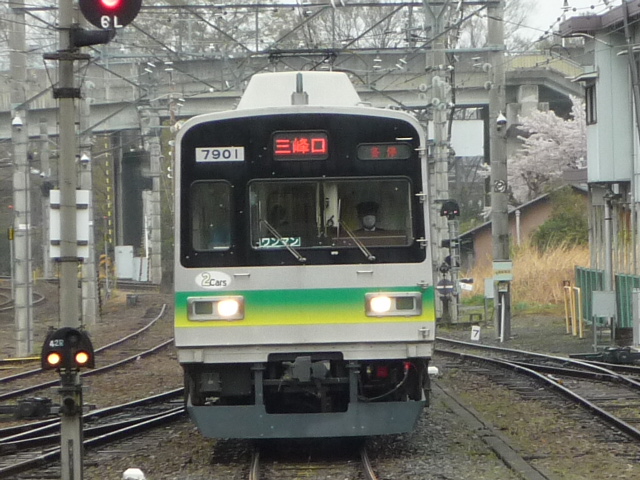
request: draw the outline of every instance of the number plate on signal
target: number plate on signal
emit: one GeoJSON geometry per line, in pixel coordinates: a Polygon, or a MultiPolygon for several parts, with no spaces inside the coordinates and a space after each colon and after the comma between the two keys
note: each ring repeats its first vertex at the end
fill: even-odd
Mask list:
{"type": "Polygon", "coordinates": [[[244,146],[237,147],[233,146],[227,147],[217,147],[197,148],[195,149],[196,157],[196,162],[216,162],[239,161],[244,161],[244,146]]]}

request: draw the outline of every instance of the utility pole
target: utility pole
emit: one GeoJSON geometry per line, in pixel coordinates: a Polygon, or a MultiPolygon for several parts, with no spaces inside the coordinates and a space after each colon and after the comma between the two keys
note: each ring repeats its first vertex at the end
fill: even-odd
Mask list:
{"type": "MultiPolygon", "coordinates": [[[[60,435],[61,448],[60,459],[62,480],[83,480],[82,407],[82,385],[79,369],[83,366],[93,367],[93,347],[85,332],[77,329],[83,323],[80,314],[77,283],[78,265],[78,249],[76,187],[78,182],[76,168],[76,150],[75,99],[81,99],[80,89],[74,86],[74,62],[78,60],[89,61],[91,56],[77,52],[80,47],[106,43],[115,36],[115,25],[124,25],[133,20],[140,8],[140,3],[124,2],[109,4],[92,0],[80,0],[79,5],[87,19],[102,30],[90,31],[81,28],[75,20],[73,0],[59,0],[59,48],[57,52],[44,55],[45,60],[58,60],[59,83],[53,89],[54,98],[58,99],[60,158],[59,178],[60,188],[60,305],[60,324],[62,328],[47,337],[41,356],[43,367],[57,368],[61,375],[62,412],[60,435]]],[[[95,279],[94,251],[90,249],[91,253],[87,255],[92,271],[87,275],[95,279]]],[[[87,217],[89,227],[88,244],[93,244],[93,218],[87,217]]],[[[80,181],[91,184],[91,171],[87,165],[88,172],[80,181]]],[[[86,204],[90,208],[92,202],[89,197],[86,204]]],[[[88,144],[85,137],[83,145],[88,144]]],[[[92,301],[96,301],[94,292],[92,301]]]]}
{"type": "MultiPolygon", "coordinates": [[[[504,32],[503,18],[504,14],[504,0],[488,4],[488,43],[492,77],[489,95],[490,164],[491,178],[491,213],[493,248],[493,262],[504,262],[510,259],[510,241],[508,217],[507,147],[507,132],[505,83],[504,32]]],[[[498,301],[494,322],[496,332],[501,341],[508,340],[510,336],[511,310],[510,281],[499,281],[493,283],[497,290],[494,296],[498,301]]]]}
{"type": "Polygon", "coordinates": [[[79,121],[80,137],[79,178],[80,188],[87,191],[89,195],[88,208],[89,223],[87,253],[82,266],[81,294],[82,298],[82,313],[83,323],[88,326],[96,324],[98,317],[98,293],[97,282],[95,234],[94,215],[94,201],[92,177],[91,133],[89,129],[89,102],[86,98],[81,100],[79,121]]]}
{"type": "MultiPolygon", "coordinates": [[[[60,255],[57,259],[60,266],[59,270],[60,298],[59,305],[60,325],[64,327],[79,327],[81,323],[77,282],[78,268],[76,186],[77,187],[75,125],[75,99],[80,97],[80,89],[74,86],[74,61],[84,57],[72,49],[71,30],[74,19],[73,0],[59,0],[59,16],[58,20],[59,38],[59,50],[55,53],[44,55],[45,60],[58,60],[59,85],[53,87],[53,95],[58,101],[59,127],[59,178],[60,200],[60,255]]],[[[61,480],[82,480],[83,476],[82,468],[83,464],[82,429],[81,415],[75,412],[70,415],[64,415],[61,419],[61,480]]],[[[73,393],[77,392],[77,375],[73,375],[68,383],[73,382],[73,393]]],[[[68,392],[60,390],[63,397],[68,392]]],[[[63,389],[68,386],[62,381],[63,389]]]]}
{"type": "Polygon", "coordinates": [[[10,45],[12,124],[12,141],[14,170],[13,177],[14,204],[13,247],[13,273],[16,346],[16,356],[23,357],[33,353],[32,286],[30,239],[31,233],[31,207],[30,196],[31,192],[30,169],[27,150],[28,144],[28,125],[25,88],[26,82],[26,52],[24,0],[11,0],[10,6],[12,10],[10,45]]]}
{"type": "MultiPolygon", "coordinates": [[[[74,62],[81,56],[72,50],[70,33],[74,17],[73,0],[59,0],[59,17],[58,21],[59,37],[59,50],[53,55],[44,55],[46,59],[58,60],[59,83],[53,90],[54,98],[58,99],[59,115],[59,176],[60,198],[60,256],[57,260],[59,264],[60,284],[60,325],[70,327],[79,327],[80,321],[77,281],[78,266],[76,212],[76,189],[77,185],[75,159],[76,148],[75,135],[75,99],[80,97],[80,89],[74,86],[74,62]]],[[[68,458],[66,463],[63,458],[63,465],[68,463],[68,458]]]]}
{"type": "MultiPolygon", "coordinates": [[[[432,5],[430,0],[423,0],[424,10],[432,29],[431,34],[432,39],[431,49],[427,51],[427,57],[426,61],[428,98],[433,114],[433,139],[434,139],[431,171],[433,180],[432,190],[435,201],[431,202],[431,216],[433,238],[434,270],[437,274],[445,264],[442,246],[442,241],[448,238],[448,228],[447,219],[440,215],[440,207],[449,197],[448,160],[449,162],[448,119],[449,99],[451,87],[447,80],[449,69],[445,50],[444,33],[445,14],[448,8],[448,4],[432,5]]],[[[454,283],[453,292],[450,298],[445,298],[448,308],[444,310],[443,305],[436,305],[440,316],[444,317],[443,313],[448,313],[448,320],[457,320],[457,287],[454,283]]]]}
{"type": "Polygon", "coordinates": [[[52,173],[50,165],[50,159],[49,136],[47,118],[41,118],[39,126],[40,128],[40,143],[39,150],[41,173],[44,179],[41,201],[43,216],[42,227],[42,245],[43,267],[43,276],[47,279],[52,278],[52,272],[50,254],[50,244],[49,240],[50,236],[49,226],[50,216],[49,217],[50,202],[49,191],[53,185],[52,173]]]}
{"type": "Polygon", "coordinates": [[[144,211],[148,212],[149,222],[149,234],[150,254],[148,259],[149,263],[149,282],[155,285],[160,285],[162,280],[161,249],[161,212],[160,189],[161,161],[160,128],[160,123],[158,109],[156,102],[152,101],[147,111],[143,111],[143,121],[147,121],[147,128],[144,128],[142,133],[145,138],[145,149],[148,151],[150,159],[150,173],[152,181],[152,191],[144,198],[146,199],[144,211]]]}

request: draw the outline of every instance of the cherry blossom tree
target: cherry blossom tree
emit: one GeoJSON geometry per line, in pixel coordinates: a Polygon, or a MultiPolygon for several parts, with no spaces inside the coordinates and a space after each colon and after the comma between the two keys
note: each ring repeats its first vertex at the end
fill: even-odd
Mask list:
{"type": "Polygon", "coordinates": [[[518,137],[523,143],[516,153],[508,158],[508,175],[512,196],[516,202],[527,202],[562,184],[562,171],[569,169],[581,168],[586,162],[586,129],[584,101],[576,97],[571,97],[573,105],[570,117],[566,119],[560,117],[551,111],[546,112],[538,111],[520,119],[520,130],[525,133],[518,137]]]}

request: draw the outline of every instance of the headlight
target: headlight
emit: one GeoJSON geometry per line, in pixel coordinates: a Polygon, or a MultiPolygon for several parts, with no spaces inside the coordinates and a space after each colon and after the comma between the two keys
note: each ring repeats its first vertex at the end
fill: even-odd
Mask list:
{"type": "Polygon", "coordinates": [[[244,318],[244,298],[241,296],[227,296],[223,297],[200,297],[188,299],[188,317],[190,321],[230,320],[240,320],[244,318]]]}
{"type": "Polygon", "coordinates": [[[422,314],[422,295],[418,292],[379,292],[377,293],[369,293],[365,294],[365,311],[367,316],[377,317],[390,316],[418,316],[422,314]]]}
{"type": "Polygon", "coordinates": [[[224,318],[228,318],[236,316],[240,310],[240,303],[238,299],[229,298],[231,299],[225,299],[217,302],[217,310],[219,315],[224,318]]]}
{"type": "Polygon", "coordinates": [[[369,305],[372,313],[377,314],[384,314],[389,312],[392,306],[392,302],[391,298],[385,295],[380,295],[374,296],[369,300],[369,305]]]}

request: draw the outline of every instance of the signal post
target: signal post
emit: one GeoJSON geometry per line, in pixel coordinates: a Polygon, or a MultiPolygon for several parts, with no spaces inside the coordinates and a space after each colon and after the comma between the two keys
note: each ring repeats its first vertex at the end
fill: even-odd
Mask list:
{"type": "Polygon", "coordinates": [[[76,217],[76,167],[75,162],[77,151],[75,124],[76,100],[81,98],[81,90],[74,85],[74,61],[90,61],[90,55],[78,52],[81,47],[107,43],[115,36],[116,28],[122,27],[133,21],[141,7],[141,0],[78,0],[83,15],[99,30],[86,30],[77,23],[73,0],[59,0],[59,50],[53,53],[46,53],[43,59],[57,61],[59,65],[59,82],[53,89],[54,98],[58,100],[60,127],[60,256],[56,259],[60,264],[60,323],[65,326],[48,334],[42,349],[41,360],[43,370],[56,370],[60,375],[61,415],[61,480],[83,480],[82,385],[80,368],[94,368],[94,354],[93,347],[86,332],[75,328],[83,323],[78,307],[77,270],[78,261],[76,217]]]}
{"type": "Polygon", "coordinates": [[[76,327],[82,323],[78,306],[77,269],[79,261],[77,249],[76,190],[77,183],[75,162],[77,151],[75,124],[76,100],[81,98],[81,90],[74,84],[74,61],[90,61],[90,55],[78,52],[81,47],[107,43],[115,36],[116,28],[127,25],[134,19],[141,7],[141,0],[79,0],[80,8],[89,22],[98,27],[98,31],[81,28],[77,22],[73,0],[59,0],[59,51],[45,54],[43,59],[57,61],[59,65],[59,83],[53,87],[53,95],[58,101],[60,125],[59,146],[60,160],[60,256],[56,259],[60,266],[60,310],[61,324],[70,327],[76,327]]]}
{"type": "Polygon", "coordinates": [[[71,480],[82,479],[83,459],[83,432],[82,409],[82,385],[81,378],[78,372],[63,372],[61,376],[61,384],[59,392],[63,400],[60,408],[61,416],[60,420],[61,474],[63,480],[71,480]]]}

